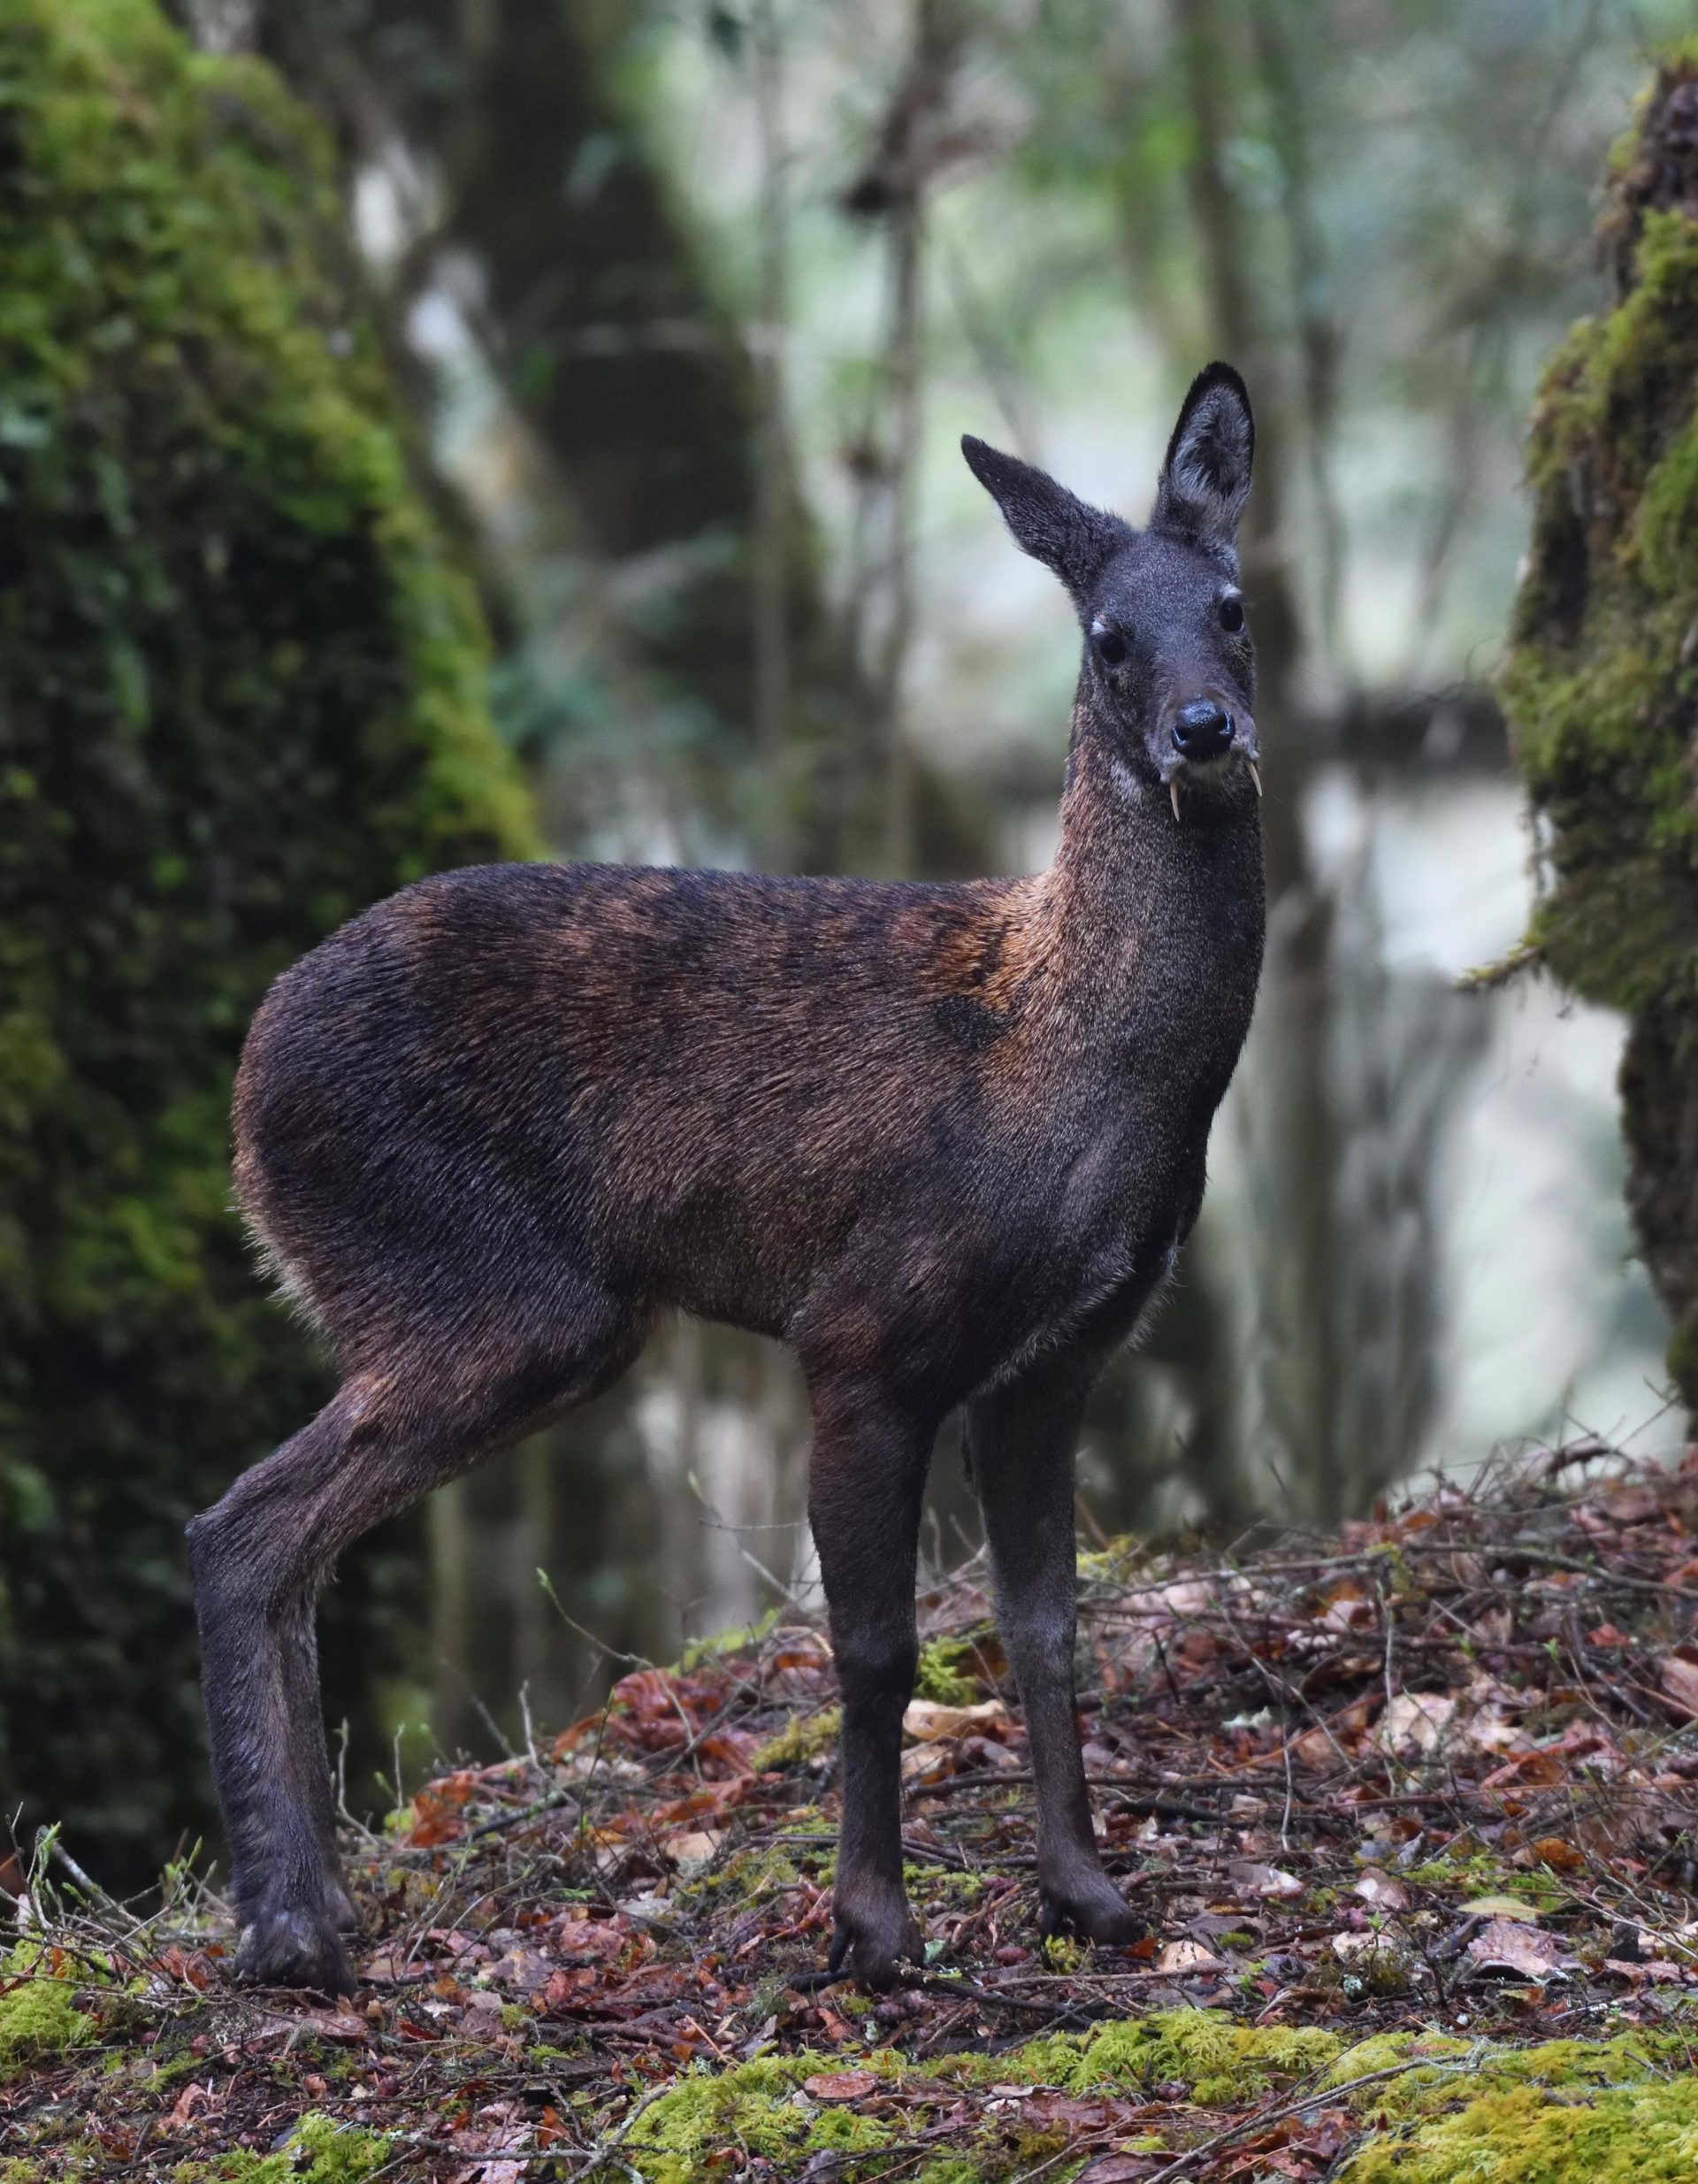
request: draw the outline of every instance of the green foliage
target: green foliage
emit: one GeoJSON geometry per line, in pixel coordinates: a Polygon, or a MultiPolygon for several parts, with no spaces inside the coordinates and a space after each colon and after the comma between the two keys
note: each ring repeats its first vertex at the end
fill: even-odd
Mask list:
{"type": "MultiPolygon", "coordinates": [[[[354,909],[432,867],[528,849],[526,805],[484,717],[484,640],[470,590],[446,557],[417,491],[378,350],[354,293],[323,144],[264,68],[195,54],[149,0],[15,0],[0,19],[0,1776],[128,1876],[207,1819],[180,1525],[322,1399],[322,1368],[252,1277],[227,1199],[226,1094],[246,1022],[271,977],[354,909]]],[[[344,1628],[370,1632],[396,1581],[372,1559],[337,1602],[344,1628]]]]}
{"type": "Polygon", "coordinates": [[[1698,241],[1679,115],[1698,69],[1698,42],[1666,56],[1635,129],[1615,157],[1609,223],[1620,294],[1613,310],[1578,326],[1547,371],[1535,413],[1528,464],[1537,498],[1531,554],[1517,602],[1503,686],[1522,773],[1547,827],[1551,881],[1536,910],[1533,938],[1555,974],[1587,998],[1626,1010],[1635,1020],[1622,1084],[1632,1169],[1629,1192],[1645,1261],[1675,1322],[1671,1368],[1690,1403],[1698,1409],[1698,241]]]}

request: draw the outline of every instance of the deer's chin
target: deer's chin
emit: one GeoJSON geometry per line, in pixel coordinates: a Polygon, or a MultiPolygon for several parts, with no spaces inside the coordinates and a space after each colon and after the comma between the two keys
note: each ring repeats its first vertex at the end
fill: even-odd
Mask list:
{"type": "Polygon", "coordinates": [[[1217,757],[1200,761],[1178,756],[1160,767],[1160,779],[1175,822],[1182,824],[1187,803],[1191,801],[1217,800],[1229,794],[1239,778],[1247,776],[1259,801],[1263,793],[1258,753],[1253,745],[1236,745],[1217,757]]]}
{"type": "Polygon", "coordinates": [[[1163,765],[1159,774],[1164,788],[1178,787],[1182,793],[1217,793],[1226,791],[1238,776],[1258,766],[1258,754],[1233,749],[1213,758],[1199,761],[1182,758],[1163,765]]]}

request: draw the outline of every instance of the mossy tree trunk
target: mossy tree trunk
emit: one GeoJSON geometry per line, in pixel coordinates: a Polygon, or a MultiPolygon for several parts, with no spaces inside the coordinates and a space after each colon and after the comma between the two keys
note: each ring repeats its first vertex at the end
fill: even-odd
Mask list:
{"type": "Polygon", "coordinates": [[[1528,460],[1536,507],[1528,568],[1517,600],[1503,686],[1518,762],[1541,825],[1546,880],[1532,935],[1550,969],[1582,996],[1626,1011],[1631,1024],[1621,1077],[1632,1210],[1644,1261],[1674,1323],[1670,1372],[1688,1408],[1698,1414],[1698,40],[1668,54],[1613,165],[1602,240],[1616,295],[1612,309],[1579,325],[1547,370],[1535,411],[1528,460]]]}
{"type": "MultiPolygon", "coordinates": [[[[197,55],[149,0],[12,0],[0,24],[0,1774],[8,1815],[64,1817],[82,1852],[126,1881],[209,1818],[181,1523],[309,1414],[323,1393],[323,1366],[255,1277],[227,1199],[226,1094],[246,1023],[271,977],[362,904],[439,865],[525,850],[528,805],[484,715],[484,642],[477,609],[410,484],[406,445],[375,345],[341,275],[340,227],[325,145],[265,67],[197,55]]],[[[334,1709],[357,1705],[379,1671],[417,1672],[380,1634],[396,1583],[394,1560],[368,1557],[335,1596],[325,1651],[334,1709]]]]}

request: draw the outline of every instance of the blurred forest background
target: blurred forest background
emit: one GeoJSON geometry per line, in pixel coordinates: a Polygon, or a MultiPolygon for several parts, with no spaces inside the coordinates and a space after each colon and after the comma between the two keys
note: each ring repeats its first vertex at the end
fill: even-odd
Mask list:
{"type": "MultiPolygon", "coordinates": [[[[421,579],[358,625],[371,570],[309,548],[279,578],[315,615],[228,683],[267,759],[239,817],[272,894],[228,874],[207,884],[248,951],[202,1013],[221,1083],[263,981],[335,918],[429,863],[504,851],[946,877],[1041,864],[1052,836],[1078,634],[1053,580],[1016,555],[955,448],[968,429],[1042,462],[1080,493],[1142,519],[1179,393],[1217,352],[1250,380],[1260,433],[1246,574],[1263,678],[1271,947],[1253,1039],[1215,1136],[1211,1197],[1160,1323],[1095,1398],[1080,1479],[1086,1531],[1349,1514],[1424,1464],[1471,1467],[1502,1441],[1585,1429],[1641,1450],[1676,1441],[1659,1309],[1629,1250],[1614,1091],[1621,1025],[1535,981],[1462,994],[1457,974],[1504,955],[1526,927],[1533,847],[1491,685],[1527,533],[1521,447],[1542,360],[1605,292],[1591,236],[1607,155],[1682,7],[1662,0],[107,0],[6,1],[0,39],[3,356],[27,339],[38,80],[115,41],[212,113],[170,194],[249,239],[327,336],[382,426],[395,502],[349,529],[383,555],[414,525],[468,650],[458,668],[398,637],[421,579]],[[417,729],[407,805],[334,707],[392,655],[417,729]],[[273,838],[323,826],[325,870],[294,870],[273,838]]],[[[494,1751],[585,1711],[619,1655],[655,1657],[807,1588],[805,1414],[789,1361],[750,1338],[679,1325],[613,1395],[450,1490],[352,1559],[325,1638],[333,1705],[353,1723],[350,1803],[435,1748],[494,1751]]],[[[308,1413],[316,1368],[300,1336],[252,1287],[200,1152],[194,1248],[242,1307],[167,1376],[187,1307],[140,1306],[120,1344],[99,1300],[48,1351],[61,1274],[13,1273],[12,1384],[0,1378],[0,1788],[127,1882],[205,1816],[177,1524],[308,1413]]],[[[219,713],[162,761],[161,812],[191,777],[202,832],[228,831],[219,713]]],[[[0,386],[0,476],[27,501],[57,441],[9,379],[0,386]]],[[[0,1067],[0,1141],[37,1180],[51,1077],[0,1067]]],[[[948,1563],[975,1541],[971,1502],[946,1446],[935,1476],[928,1550],[948,1563]]],[[[218,539],[308,521],[283,488],[218,520],[218,539]]],[[[74,551],[127,533],[94,468],[74,551]]],[[[124,918],[80,938],[95,962],[161,881],[157,862],[126,884],[124,918]]],[[[242,290],[228,306],[246,341],[291,344],[242,290]]],[[[125,701],[142,749],[164,671],[142,645],[155,686],[125,701]]],[[[40,962],[73,961],[41,909],[40,962]]],[[[117,355],[152,304],[126,300],[117,355]]],[[[147,1199],[142,1156],[111,1192],[147,1199]]]]}

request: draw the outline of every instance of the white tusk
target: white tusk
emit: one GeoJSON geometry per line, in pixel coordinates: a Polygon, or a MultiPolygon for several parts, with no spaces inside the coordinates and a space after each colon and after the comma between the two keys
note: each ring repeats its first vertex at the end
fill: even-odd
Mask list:
{"type": "Polygon", "coordinates": [[[1170,794],[1174,814],[1176,823],[1181,823],[1182,819],[1179,792],[1176,778],[1170,781],[1170,794]]]}
{"type": "Polygon", "coordinates": [[[1263,793],[1262,783],[1258,767],[1254,761],[1247,762],[1249,772],[1255,786],[1256,792],[1259,799],[1263,793]]]}

